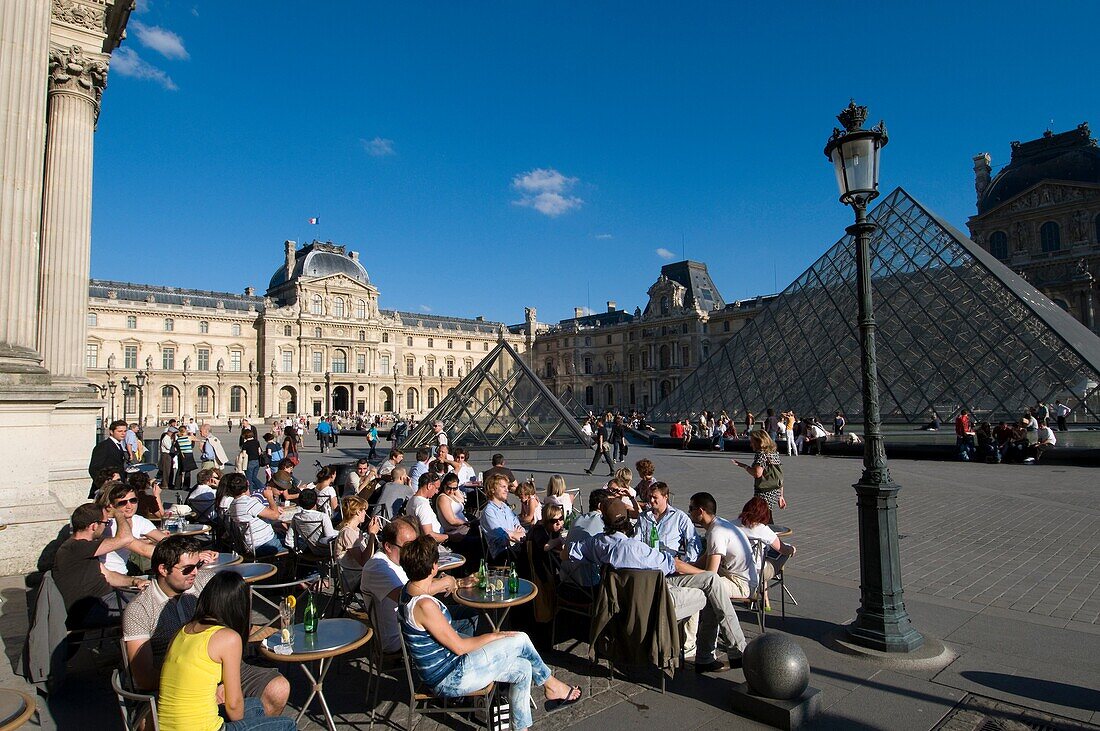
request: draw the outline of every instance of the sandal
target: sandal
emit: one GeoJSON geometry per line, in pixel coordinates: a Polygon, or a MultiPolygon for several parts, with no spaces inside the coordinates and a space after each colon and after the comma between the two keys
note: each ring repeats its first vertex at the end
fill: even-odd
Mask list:
{"type": "Polygon", "coordinates": [[[548,714],[559,710],[563,708],[574,704],[582,699],[583,695],[580,686],[571,686],[567,698],[547,700],[544,705],[544,709],[548,714]],[[577,693],[576,697],[572,698],[574,690],[577,693]]]}

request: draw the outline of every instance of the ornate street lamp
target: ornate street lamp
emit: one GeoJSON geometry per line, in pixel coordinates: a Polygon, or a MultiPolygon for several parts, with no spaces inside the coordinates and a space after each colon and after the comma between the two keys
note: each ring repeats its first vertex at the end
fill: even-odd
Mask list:
{"type": "Polygon", "coordinates": [[[144,388],[147,378],[147,373],[143,370],[139,370],[136,375],[136,384],[138,391],[138,416],[139,434],[143,433],[144,423],[144,388]]]}
{"type": "Polygon", "coordinates": [[[897,527],[896,497],[900,486],[891,481],[881,429],[879,406],[869,239],[876,226],[866,218],[867,204],[877,196],[880,152],[889,139],[883,122],[868,130],[861,128],[867,117],[867,108],[852,103],[837,116],[844,129],[835,128],[823,152],[834,164],[841,202],[854,208],[856,223],[845,230],[855,239],[858,286],[858,321],[860,336],[863,414],[864,418],[864,472],[853,488],[857,491],[861,601],[855,620],[848,627],[850,638],[858,645],[885,652],[910,652],[920,647],[925,639],[913,626],[904,606],[897,527]]]}
{"type": "Polygon", "coordinates": [[[122,412],[123,419],[127,421],[127,411],[130,382],[128,376],[124,376],[120,379],[120,383],[122,390],[122,397],[123,403],[122,412]]]}
{"type": "Polygon", "coordinates": [[[115,421],[114,403],[117,384],[113,379],[107,381],[107,385],[110,396],[110,421],[115,421]]]}

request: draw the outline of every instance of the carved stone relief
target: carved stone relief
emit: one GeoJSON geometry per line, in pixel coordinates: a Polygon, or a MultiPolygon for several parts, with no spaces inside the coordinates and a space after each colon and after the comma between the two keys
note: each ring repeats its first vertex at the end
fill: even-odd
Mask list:
{"type": "Polygon", "coordinates": [[[93,31],[106,32],[106,9],[102,7],[91,7],[72,0],[52,0],[52,15],[55,20],[85,28],[93,31]]]}
{"type": "Polygon", "coordinates": [[[49,56],[49,90],[54,91],[77,91],[82,93],[94,102],[97,109],[107,82],[108,68],[107,62],[91,58],[77,45],[66,48],[51,48],[49,56]]]}

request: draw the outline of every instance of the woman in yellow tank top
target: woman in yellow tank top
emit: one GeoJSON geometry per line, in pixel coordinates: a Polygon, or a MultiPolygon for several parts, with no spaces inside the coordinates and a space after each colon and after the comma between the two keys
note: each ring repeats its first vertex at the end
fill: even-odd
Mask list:
{"type": "Polygon", "coordinates": [[[241,687],[240,670],[243,648],[249,634],[251,610],[249,588],[238,574],[223,571],[210,580],[199,597],[193,619],[176,634],[167,651],[161,672],[158,717],[161,731],[290,731],[298,727],[290,717],[266,717],[259,698],[244,698],[241,687]],[[216,694],[219,683],[223,685],[225,702],[224,719],[220,714],[216,694]]]}

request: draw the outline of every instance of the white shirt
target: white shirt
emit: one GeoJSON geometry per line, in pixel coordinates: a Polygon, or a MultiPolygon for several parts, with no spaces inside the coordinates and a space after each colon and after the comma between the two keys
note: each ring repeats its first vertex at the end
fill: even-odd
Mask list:
{"type": "MultiPolygon", "coordinates": [[[[115,551],[106,554],[100,559],[108,569],[124,575],[128,574],[126,564],[131,554],[130,548],[120,548],[115,551]]],[[[139,515],[135,514],[130,521],[132,532],[136,540],[157,529],[150,521],[139,515]]],[[[104,531],[104,538],[114,537],[116,525],[115,519],[111,518],[104,531]]]]}
{"type": "Polygon", "coordinates": [[[1066,404],[1056,404],[1054,411],[1056,417],[1061,417],[1063,418],[1069,414],[1071,410],[1066,404]]]}
{"type": "Polygon", "coordinates": [[[1052,429],[1046,426],[1043,426],[1038,428],[1037,437],[1037,442],[1041,444],[1045,444],[1049,446],[1055,446],[1057,442],[1057,439],[1052,429]]]}
{"type": "Polygon", "coordinates": [[[750,538],[755,538],[762,541],[768,546],[772,546],[778,538],[777,534],[766,524],[757,524],[751,528],[744,526],[739,520],[736,526],[738,528],[750,538]]]}
{"type": "Polygon", "coordinates": [[[442,533],[441,525],[434,511],[428,498],[419,495],[415,495],[406,503],[405,513],[414,517],[420,526],[428,525],[434,533],[438,534],[442,533]]]}
{"type": "Polygon", "coordinates": [[[317,490],[318,500],[318,508],[322,510],[326,515],[331,516],[333,512],[331,504],[331,499],[338,499],[335,488],[331,484],[323,488],[317,490]]]}
{"type": "Polygon", "coordinates": [[[371,597],[376,603],[384,652],[394,652],[400,648],[400,631],[396,614],[397,602],[388,596],[393,590],[405,586],[408,582],[408,577],[403,569],[380,550],[365,563],[361,574],[360,587],[363,594],[371,597]]]}
{"type": "Polygon", "coordinates": [[[722,518],[716,518],[707,532],[707,555],[718,555],[722,557],[718,572],[720,575],[737,576],[748,583],[750,590],[754,590],[757,583],[757,567],[753,565],[751,545],[745,533],[729,521],[722,518]]]}
{"type": "Polygon", "coordinates": [[[262,500],[252,495],[247,494],[234,499],[230,505],[229,510],[230,518],[233,522],[241,524],[243,530],[245,546],[252,552],[256,546],[262,545],[272,540],[275,536],[272,526],[258,515],[267,507],[262,500]]]}
{"type": "Polygon", "coordinates": [[[571,494],[567,492],[559,496],[548,496],[545,501],[546,505],[558,505],[562,507],[565,515],[567,515],[572,512],[573,506],[573,498],[571,494]]]}
{"type": "Polygon", "coordinates": [[[327,544],[338,536],[338,532],[334,528],[328,515],[320,510],[301,509],[293,516],[292,522],[298,534],[302,536],[315,552],[326,550],[327,544]]]}
{"type": "Polygon", "coordinates": [[[455,472],[459,478],[459,485],[466,485],[475,479],[477,474],[473,468],[468,463],[464,463],[460,469],[455,472]]]}

